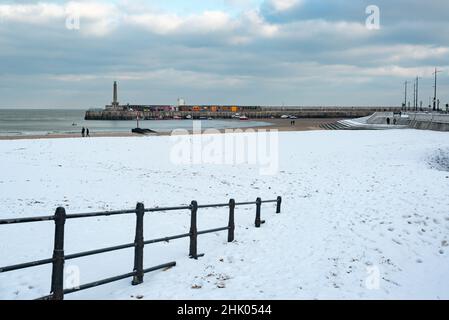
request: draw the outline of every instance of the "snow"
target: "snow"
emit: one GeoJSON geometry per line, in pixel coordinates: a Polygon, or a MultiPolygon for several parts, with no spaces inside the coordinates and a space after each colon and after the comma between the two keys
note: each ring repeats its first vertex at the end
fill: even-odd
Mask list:
{"type": "MultiPolygon", "coordinates": [[[[254,228],[255,206],[236,208],[235,242],[227,243],[226,231],[198,237],[198,251],[206,255],[196,261],[188,258],[188,238],[146,246],[144,268],[176,260],[176,268],[146,274],[143,285],[131,286],[129,279],[68,295],[67,299],[216,299],[449,299],[449,263],[449,174],[447,166],[440,163],[449,156],[449,142],[447,133],[404,129],[383,131],[320,131],[279,133],[279,172],[274,175],[260,175],[257,165],[172,164],[169,157],[172,145],[168,137],[67,139],[0,141],[2,171],[0,177],[0,218],[50,215],[61,204],[71,213],[133,208],[139,200],[147,207],[181,205],[196,199],[201,204],[226,202],[232,197],[239,201],[283,197],[282,213],[276,216],[274,204],[262,205],[262,218],[267,222],[259,229],[254,228]]],[[[132,242],[134,238],[135,215],[69,220],[66,225],[66,254],[132,242]]],[[[28,224],[0,226],[0,265],[3,266],[51,257],[54,225],[52,221],[28,224]]],[[[79,273],[81,284],[133,271],[133,249],[66,261],[67,283],[79,273]]],[[[49,293],[51,267],[48,265],[0,274],[0,299],[32,299],[49,293]]],[[[145,238],[150,239],[188,232],[190,219],[188,210],[145,214],[145,238]]],[[[227,226],[227,208],[198,210],[198,230],[227,226]]]]}

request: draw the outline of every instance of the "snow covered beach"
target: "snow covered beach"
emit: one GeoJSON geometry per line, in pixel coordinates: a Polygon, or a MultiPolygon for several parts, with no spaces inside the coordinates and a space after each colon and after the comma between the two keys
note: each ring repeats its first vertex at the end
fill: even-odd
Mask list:
{"type": "MultiPolygon", "coordinates": [[[[199,252],[206,254],[197,261],[188,259],[188,238],[150,246],[145,248],[145,267],[175,260],[178,265],[172,269],[146,274],[143,285],[132,287],[129,279],[67,296],[67,299],[219,299],[338,299],[449,298],[449,169],[447,165],[449,142],[447,133],[411,130],[385,131],[320,131],[279,133],[279,173],[263,177],[256,165],[177,165],[170,162],[170,137],[144,137],[0,141],[2,172],[0,176],[0,218],[52,215],[57,206],[65,206],[68,213],[133,208],[138,200],[148,207],[187,204],[196,199],[200,204],[226,202],[231,198],[242,201],[283,197],[282,213],[276,216],[273,205],[262,206],[262,218],[267,221],[260,230],[254,228],[254,207],[236,209],[235,243],[227,243],[224,232],[199,237],[199,252]]],[[[134,241],[135,216],[120,216],[69,221],[66,226],[66,254],[134,241]]],[[[52,257],[53,222],[21,225],[0,226],[0,266],[52,257]]],[[[51,266],[45,266],[0,274],[0,299],[30,299],[49,294],[51,266]]],[[[65,268],[79,270],[81,284],[132,271],[132,249],[69,261],[65,268]]],[[[146,214],[145,238],[153,238],[189,231],[189,211],[146,214]]],[[[226,226],[228,209],[200,209],[198,223],[200,229],[226,226]]]]}

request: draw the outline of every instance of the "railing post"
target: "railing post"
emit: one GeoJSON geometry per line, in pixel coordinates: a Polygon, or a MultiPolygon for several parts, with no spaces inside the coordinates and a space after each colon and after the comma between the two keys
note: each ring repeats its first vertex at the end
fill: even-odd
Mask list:
{"type": "Polygon", "coordinates": [[[234,241],[234,234],[235,226],[234,217],[235,201],[234,199],[230,199],[229,204],[229,213],[228,232],[228,242],[230,242],[234,241]]]}
{"type": "Polygon", "coordinates": [[[277,202],[276,213],[281,213],[281,209],[282,197],[280,196],[277,197],[277,202]]]}
{"type": "Polygon", "coordinates": [[[144,215],[145,211],[143,203],[138,203],[136,207],[136,223],[135,244],[134,271],[136,273],[133,278],[132,285],[137,285],[143,283],[143,262],[144,240],[143,229],[144,219],[144,215]]]}
{"type": "Polygon", "coordinates": [[[190,243],[189,254],[190,258],[198,259],[197,248],[197,235],[198,237],[197,230],[197,212],[198,206],[197,201],[192,201],[191,204],[191,216],[190,237],[190,243]]]}
{"type": "Polygon", "coordinates": [[[53,254],[52,273],[51,292],[52,296],[52,300],[64,300],[64,229],[66,218],[66,213],[64,207],[60,207],[56,209],[55,216],[55,226],[54,249],[53,254]]]}
{"type": "Polygon", "coordinates": [[[261,198],[257,198],[256,201],[256,211],[255,226],[256,228],[260,228],[261,224],[261,216],[260,218],[261,212],[261,198]]]}

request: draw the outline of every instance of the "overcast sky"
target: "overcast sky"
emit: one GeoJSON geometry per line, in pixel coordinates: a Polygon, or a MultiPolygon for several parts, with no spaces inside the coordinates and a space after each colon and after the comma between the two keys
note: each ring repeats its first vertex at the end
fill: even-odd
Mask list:
{"type": "Polygon", "coordinates": [[[413,78],[420,75],[420,98],[426,106],[433,92],[433,68],[439,66],[439,96],[442,104],[449,103],[449,0],[205,0],[177,0],[55,1],[0,1],[0,107],[22,107],[79,108],[102,107],[111,101],[113,80],[119,81],[119,101],[124,104],[175,104],[178,97],[183,97],[190,104],[305,105],[400,105],[404,99],[404,81],[410,81],[408,98],[412,100],[413,78]],[[366,7],[375,4],[380,10],[380,30],[366,27],[366,7]]]}

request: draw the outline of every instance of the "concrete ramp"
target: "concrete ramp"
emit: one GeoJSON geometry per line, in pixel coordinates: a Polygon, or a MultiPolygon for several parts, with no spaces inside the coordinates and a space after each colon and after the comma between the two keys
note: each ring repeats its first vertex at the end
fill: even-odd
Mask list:
{"type": "Polygon", "coordinates": [[[341,120],[334,123],[321,125],[320,127],[327,130],[380,130],[399,129],[403,129],[409,126],[405,124],[399,124],[397,118],[395,122],[395,116],[393,112],[379,112],[373,114],[369,116],[358,118],[346,120],[341,120]]]}
{"type": "Polygon", "coordinates": [[[400,129],[411,128],[424,130],[443,131],[449,131],[449,113],[415,112],[402,113],[384,112],[376,112],[369,116],[346,120],[342,120],[334,123],[321,125],[320,127],[327,130],[377,130],[400,129]]]}

